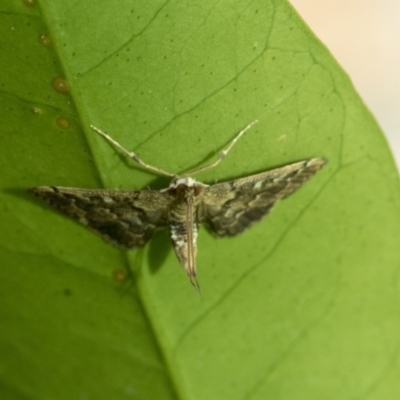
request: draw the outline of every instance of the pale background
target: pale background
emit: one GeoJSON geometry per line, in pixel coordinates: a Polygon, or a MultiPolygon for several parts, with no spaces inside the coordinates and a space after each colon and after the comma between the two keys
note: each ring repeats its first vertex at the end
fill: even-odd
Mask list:
{"type": "Polygon", "coordinates": [[[379,123],[388,140],[400,171],[400,0],[289,0],[293,6],[319,38],[329,49],[339,63],[351,78],[356,89],[379,123]]]}

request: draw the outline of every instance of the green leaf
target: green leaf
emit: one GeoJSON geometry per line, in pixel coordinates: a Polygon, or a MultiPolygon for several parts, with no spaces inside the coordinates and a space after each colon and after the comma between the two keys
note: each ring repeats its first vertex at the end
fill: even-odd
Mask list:
{"type": "Polygon", "coordinates": [[[398,295],[400,188],[394,162],[378,126],[354,90],[347,76],[285,1],[118,1],[82,1],[42,0],[38,3],[6,0],[0,4],[1,197],[0,300],[2,323],[0,331],[0,397],[6,399],[306,399],[392,399],[400,396],[398,349],[400,322],[398,295]],[[173,254],[167,232],[158,232],[145,249],[125,254],[25,193],[28,187],[43,185],[145,189],[166,187],[169,180],[146,171],[126,159],[88,127],[91,123],[106,131],[126,147],[133,149],[147,162],[177,174],[212,159],[249,121],[260,120],[238,143],[221,165],[197,177],[207,183],[241,177],[306,158],[327,157],[330,164],[293,196],[278,205],[272,214],[242,235],[231,239],[217,239],[201,228],[197,261],[202,297],[193,290],[173,254]],[[67,80],[69,93],[56,92],[56,78],[67,80]],[[122,268],[131,276],[123,283],[114,278],[122,268]]]}

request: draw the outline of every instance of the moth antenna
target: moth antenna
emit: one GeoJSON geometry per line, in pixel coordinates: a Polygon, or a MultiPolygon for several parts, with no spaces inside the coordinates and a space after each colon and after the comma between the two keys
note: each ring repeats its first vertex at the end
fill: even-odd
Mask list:
{"type": "Polygon", "coordinates": [[[215,167],[224,159],[232,148],[236,143],[243,135],[246,131],[248,131],[251,127],[257,123],[258,123],[258,120],[254,120],[238,133],[233,139],[230,143],[228,147],[219,154],[219,156],[216,161],[215,161],[210,164],[197,168],[186,173],[184,174],[188,176],[196,174],[215,167]]]}
{"type": "Polygon", "coordinates": [[[96,127],[92,125],[90,125],[91,130],[92,129],[102,136],[127,155],[136,162],[143,167],[149,170],[151,170],[164,175],[173,177],[176,175],[171,173],[170,173],[158,167],[153,166],[145,162],[135,153],[126,149],[120,144],[115,140],[107,134],[96,127]]]}

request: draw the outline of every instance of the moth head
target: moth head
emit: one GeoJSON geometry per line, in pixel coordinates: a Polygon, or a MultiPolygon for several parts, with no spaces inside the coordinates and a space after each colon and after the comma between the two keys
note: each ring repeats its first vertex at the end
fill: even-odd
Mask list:
{"type": "Polygon", "coordinates": [[[171,183],[170,182],[169,190],[174,191],[178,197],[185,197],[185,193],[190,189],[194,190],[193,191],[194,196],[198,196],[205,185],[188,176],[180,176],[182,177],[177,177],[173,179],[171,183]]]}

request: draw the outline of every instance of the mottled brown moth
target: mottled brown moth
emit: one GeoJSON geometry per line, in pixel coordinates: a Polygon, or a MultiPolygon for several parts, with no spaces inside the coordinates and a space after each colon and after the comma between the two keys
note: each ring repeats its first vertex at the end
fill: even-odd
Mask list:
{"type": "Polygon", "coordinates": [[[174,250],[180,263],[187,273],[192,284],[199,290],[197,279],[196,261],[198,225],[204,223],[218,236],[234,236],[240,233],[267,214],[278,200],[285,198],[296,190],[326,164],[327,160],[320,158],[309,159],[250,176],[212,185],[204,184],[193,179],[193,175],[217,166],[225,157],[240,137],[258,121],[253,121],[237,134],[226,149],[222,151],[216,161],[181,175],[173,174],[144,162],[136,153],[128,151],[106,133],[91,125],[94,130],[143,167],[161,174],[173,177],[168,188],[160,190],[123,190],[89,189],[44,186],[28,189],[32,193],[41,198],[54,207],[101,235],[104,239],[121,248],[132,249],[144,246],[151,237],[155,229],[161,227],[169,227],[174,250]]]}

